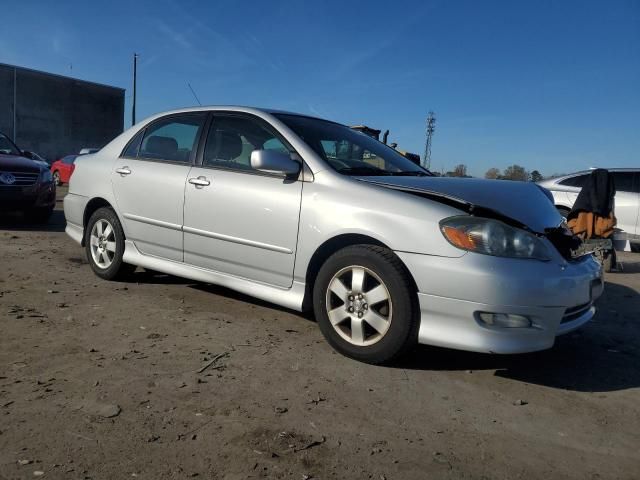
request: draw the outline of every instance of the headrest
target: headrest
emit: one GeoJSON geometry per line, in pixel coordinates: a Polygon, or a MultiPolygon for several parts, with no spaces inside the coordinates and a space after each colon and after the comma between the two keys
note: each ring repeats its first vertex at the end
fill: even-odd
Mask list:
{"type": "Polygon", "coordinates": [[[243,148],[242,140],[238,134],[234,132],[219,130],[217,133],[217,139],[218,147],[217,158],[221,160],[231,160],[235,159],[241,155],[243,148]]]}
{"type": "Polygon", "coordinates": [[[178,146],[177,142],[174,138],[161,136],[151,136],[147,141],[145,151],[150,154],[157,155],[162,158],[171,159],[176,159],[178,151],[178,146]]]}

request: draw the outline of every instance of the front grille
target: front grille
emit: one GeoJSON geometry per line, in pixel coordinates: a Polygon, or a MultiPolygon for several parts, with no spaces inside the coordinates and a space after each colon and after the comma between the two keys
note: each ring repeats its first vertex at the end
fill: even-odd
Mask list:
{"type": "Polygon", "coordinates": [[[567,309],[560,323],[566,323],[575,320],[581,316],[589,310],[592,305],[592,301],[587,303],[573,307],[567,309]]]}
{"type": "Polygon", "coordinates": [[[39,176],[39,172],[10,172],[0,171],[0,187],[18,187],[29,186],[34,185],[37,181],[39,176]],[[5,178],[8,176],[12,176],[15,182],[11,183],[8,183],[2,179],[2,178],[5,173],[5,178]]]}

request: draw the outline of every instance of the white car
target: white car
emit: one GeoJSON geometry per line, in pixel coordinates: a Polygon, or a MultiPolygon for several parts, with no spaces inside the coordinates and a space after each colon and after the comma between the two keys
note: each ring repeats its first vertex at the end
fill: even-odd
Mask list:
{"type": "MultiPolygon", "coordinates": [[[[613,176],[616,192],[614,207],[617,220],[617,228],[625,232],[629,241],[633,244],[640,245],[640,169],[613,168],[608,170],[613,176]]],[[[566,218],[578,196],[585,181],[592,172],[588,170],[538,182],[540,185],[551,191],[557,210],[566,218]]]]}

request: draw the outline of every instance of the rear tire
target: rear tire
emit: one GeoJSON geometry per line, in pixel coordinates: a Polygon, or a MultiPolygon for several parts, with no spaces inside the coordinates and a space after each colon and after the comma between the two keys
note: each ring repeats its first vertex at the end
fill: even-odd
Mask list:
{"type": "Polygon", "coordinates": [[[53,181],[57,187],[62,185],[62,183],[59,171],[58,172],[57,170],[53,172],[53,181]]]}
{"type": "Polygon", "coordinates": [[[379,364],[390,362],[403,354],[416,344],[419,319],[418,301],[410,274],[397,256],[389,249],[371,245],[353,245],[332,254],[321,267],[316,279],[313,295],[315,317],[324,336],[334,349],[347,356],[366,363],[379,364]]]}
{"type": "Polygon", "coordinates": [[[124,251],[124,234],[120,221],[112,208],[104,207],[98,209],[92,214],[86,227],[85,248],[88,262],[96,275],[106,280],[121,279],[132,273],[136,267],[123,262],[122,258],[124,251]]]}

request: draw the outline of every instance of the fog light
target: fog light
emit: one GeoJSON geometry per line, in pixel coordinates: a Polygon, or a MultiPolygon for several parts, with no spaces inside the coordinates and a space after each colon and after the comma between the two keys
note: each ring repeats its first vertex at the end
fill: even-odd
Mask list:
{"type": "Polygon", "coordinates": [[[529,328],[532,324],[531,320],[525,316],[519,315],[499,313],[494,313],[480,312],[478,316],[481,322],[487,325],[496,327],[507,328],[529,328]]]}

